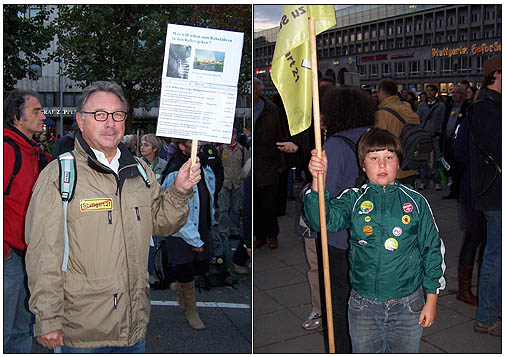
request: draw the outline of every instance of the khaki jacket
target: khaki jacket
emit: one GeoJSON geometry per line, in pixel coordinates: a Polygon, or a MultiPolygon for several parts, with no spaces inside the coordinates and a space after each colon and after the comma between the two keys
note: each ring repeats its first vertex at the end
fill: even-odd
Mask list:
{"type": "Polygon", "coordinates": [[[243,164],[247,159],[247,152],[243,151],[243,147],[236,141],[236,146],[233,152],[227,144],[222,144],[220,151],[220,157],[221,157],[224,170],[224,179],[223,186],[230,190],[239,188],[242,186],[243,180],[242,168],[243,164]]]}
{"type": "MultiPolygon", "coordinates": [[[[415,112],[413,112],[409,103],[401,101],[397,95],[396,95],[385,98],[380,104],[379,107],[388,107],[396,111],[407,123],[420,124],[420,120],[415,112]]],[[[403,124],[392,114],[383,110],[378,110],[375,114],[375,127],[387,130],[399,138],[403,127],[403,124]]],[[[407,177],[416,174],[417,170],[399,170],[396,178],[399,179],[407,177]]]]}
{"type": "Polygon", "coordinates": [[[150,296],[147,270],[150,235],[168,236],[180,230],[186,222],[189,210],[188,199],[192,195],[179,192],[173,186],[163,192],[152,171],[141,161],[151,184],[149,189],[136,168],[137,163],[124,145],[120,144],[121,153],[119,175],[98,162],[90,148],[78,133],[74,151],[77,176],[74,196],[68,206],[67,215],[69,242],[69,257],[67,271],[62,273],[62,264],[64,248],[64,230],[62,201],[59,189],[59,173],[58,160],[53,160],[40,175],[35,185],[26,218],[26,239],[28,244],[26,264],[31,295],[29,303],[30,309],[35,315],[34,334],[38,336],[62,329],[64,345],[76,348],[86,348],[106,346],[131,346],[145,337],[150,311],[150,296]]]}

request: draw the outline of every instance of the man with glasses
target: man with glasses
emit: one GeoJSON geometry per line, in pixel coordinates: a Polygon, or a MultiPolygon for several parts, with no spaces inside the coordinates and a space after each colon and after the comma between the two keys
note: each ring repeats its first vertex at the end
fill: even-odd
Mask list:
{"type": "Polygon", "coordinates": [[[186,222],[188,215],[188,200],[192,195],[192,188],[200,179],[200,164],[196,164],[190,171],[191,160],[185,163],[171,187],[163,191],[154,174],[142,160],[137,161],[122,142],[128,109],[128,103],[121,87],[113,82],[96,82],[85,88],[77,109],[76,118],[79,128],[72,153],[76,171],[73,197],[68,204],[65,221],[60,190],[60,180],[64,181],[68,178],[60,173],[58,160],[52,161],[39,177],[35,185],[26,218],[27,255],[26,260],[29,287],[31,292],[30,309],[35,315],[34,333],[39,343],[50,349],[62,346],[62,353],[145,353],[145,337],[150,311],[150,298],[147,268],[150,235],[168,236],[179,230],[186,222]],[[64,221],[68,234],[65,238],[64,221]]]}

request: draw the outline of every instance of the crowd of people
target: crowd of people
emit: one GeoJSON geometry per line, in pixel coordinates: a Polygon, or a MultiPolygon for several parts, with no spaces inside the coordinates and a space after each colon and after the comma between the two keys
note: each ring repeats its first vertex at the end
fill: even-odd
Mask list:
{"type": "Polygon", "coordinates": [[[209,265],[216,257],[217,246],[221,246],[220,257],[227,269],[225,273],[249,274],[251,249],[251,198],[251,135],[246,129],[240,138],[234,130],[230,144],[198,143],[197,164],[191,165],[192,140],[161,138],[149,133],[141,136],[125,135],[125,122],[129,108],[123,89],[114,82],[98,81],[85,88],[78,106],[73,130],[49,147],[43,124],[45,118],[36,92],[17,90],[10,92],[4,102],[4,353],[31,353],[33,335],[41,345],[67,353],[145,353],[145,338],[150,312],[150,288],[159,288],[159,277],[155,272],[153,258],[156,249],[165,244],[167,254],[162,257],[176,269],[170,286],[191,327],[198,330],[206,327],[197,312],[195,278],[209,273],[209,265]],[[228,239],[240,240],[233,255],[228,239]]]}
{"type": "Polygon", "coordinates": [[[289,136],[282,100],[277,94],[270,100],[261,95],[263,84],[258,78],[254,83],[254,194],[255,208],[254,221],[255,249],[267,244],[272,249],[282,248],[277,220],[283,214],[290,177],[283,172],[295,165],[295,172],[302,173],[303,188],[300,195],[305,204],[300,220],[300,231],[304,238],[306,256],[309,267],[307,275],[311,293],[312,311],[301,327],[309,330],[319,328],[323,324],[322,274],[318,266],[321,257],[317,197],[314,193],[317,173],[324,173],[327,202],[327,224],[331,224],[328,234],[328,249],[332,298],[335,352],[418,352],[422,328],[431,326],[436,316],[437,293],[445,287],[444,244],[440,237],[428,203],[420,193],[427,189],[442,190],[443,185],[450,186],[450,193],[441,199],[458,199],[460,216],[459,223],[464,234],[459,254],[457,299],[476,308],[474,332],[501,336],[501,276],[501,56],[493,56],[483,64],[483,80],[479,90],[464,80],[456,84],[448,95],[441,95],[437,84],[428,84],[419,96],[405,89],[399,92],[398,85],[393,79],[382,79],[373,90],[338,87],[332,77],[322,77],[319,82],[320,118],[325,159],[321,161],[315,157],[313,126],[297,136],[289,136]],[[420,125],[430,136],[432,143],[431,160],[420,170],[386,169],[389,161],[402,162],[399,138],[404,125],[396,117],[400,117],[407,123],[420,125]],[[415,315],[402,322],[392,320],[392,324],[377,332],[371,327],[390,306],[413,301],[417,304],[415,315]],[[380,196],[363,199],[374,193],[376,185],[384,186],[391,200],[402,202],[401,212],[382,212],[387,217],[393,216],[398,222],[389,223],[375,216],[380,213],[380,196]],[[381,177],[394,176],[389,182],[379,183],[374,170],[367,167],[366,158],[374,153],[386,154],[373,159],[381,166],[381,177]],[[413,269],[372,254],[373,250],[388,254],[399,254],[402,261],[410,259],[413,269]],[[476,259],[480,268],[477,295],[472,292],[472,278],[476,259]],[[366,263],[389,272],[390,279],[367,272],[366,263]],[[367,175],[366,185],[350,191],[345,189],[355,187],[362,171],[367,175]],[[409,239],[418,239],[418,247],[411,243],[406,251],[403,230],[409,239]],[[368,311],[361,317],[355,313],[366,306],[368,311]],[[375,213],[367,214],[375,207],[375,213]],[[375,290],[368,284],[376,284],[375,290]],[[409,270],[410,274],[400,273],[409,270]]]}

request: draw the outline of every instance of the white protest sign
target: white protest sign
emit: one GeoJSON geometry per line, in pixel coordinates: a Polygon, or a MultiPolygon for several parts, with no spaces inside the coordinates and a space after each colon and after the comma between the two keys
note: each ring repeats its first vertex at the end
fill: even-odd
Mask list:
{"type": "Polygon", "coordinates": [[[223,143],[229,143],[234,122],[237,88],[241,60],[243,41],[243,33],[187,26],[168,24],[162,80],[159,114],[156,135],[177,138],[198,140],[223,143]]]}

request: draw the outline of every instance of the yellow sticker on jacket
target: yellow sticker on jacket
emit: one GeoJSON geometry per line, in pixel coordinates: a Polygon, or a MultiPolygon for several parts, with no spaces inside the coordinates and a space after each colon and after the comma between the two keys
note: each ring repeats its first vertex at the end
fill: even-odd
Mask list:
{"type": "Polygon", "coordinates": [[[374,204],[370,201],[363,201],[360,206],[360,213],[362,214],[366,214],[372,211],[374,207],[374,204]]]}
{"type": "Polygon", "coordinates": [[[83,212],[89,211],[106,210],[113,210],[113,202],[112,198],[98,198],[94,199],[84,199],[80,200],[80,211],[83,212]]]}

